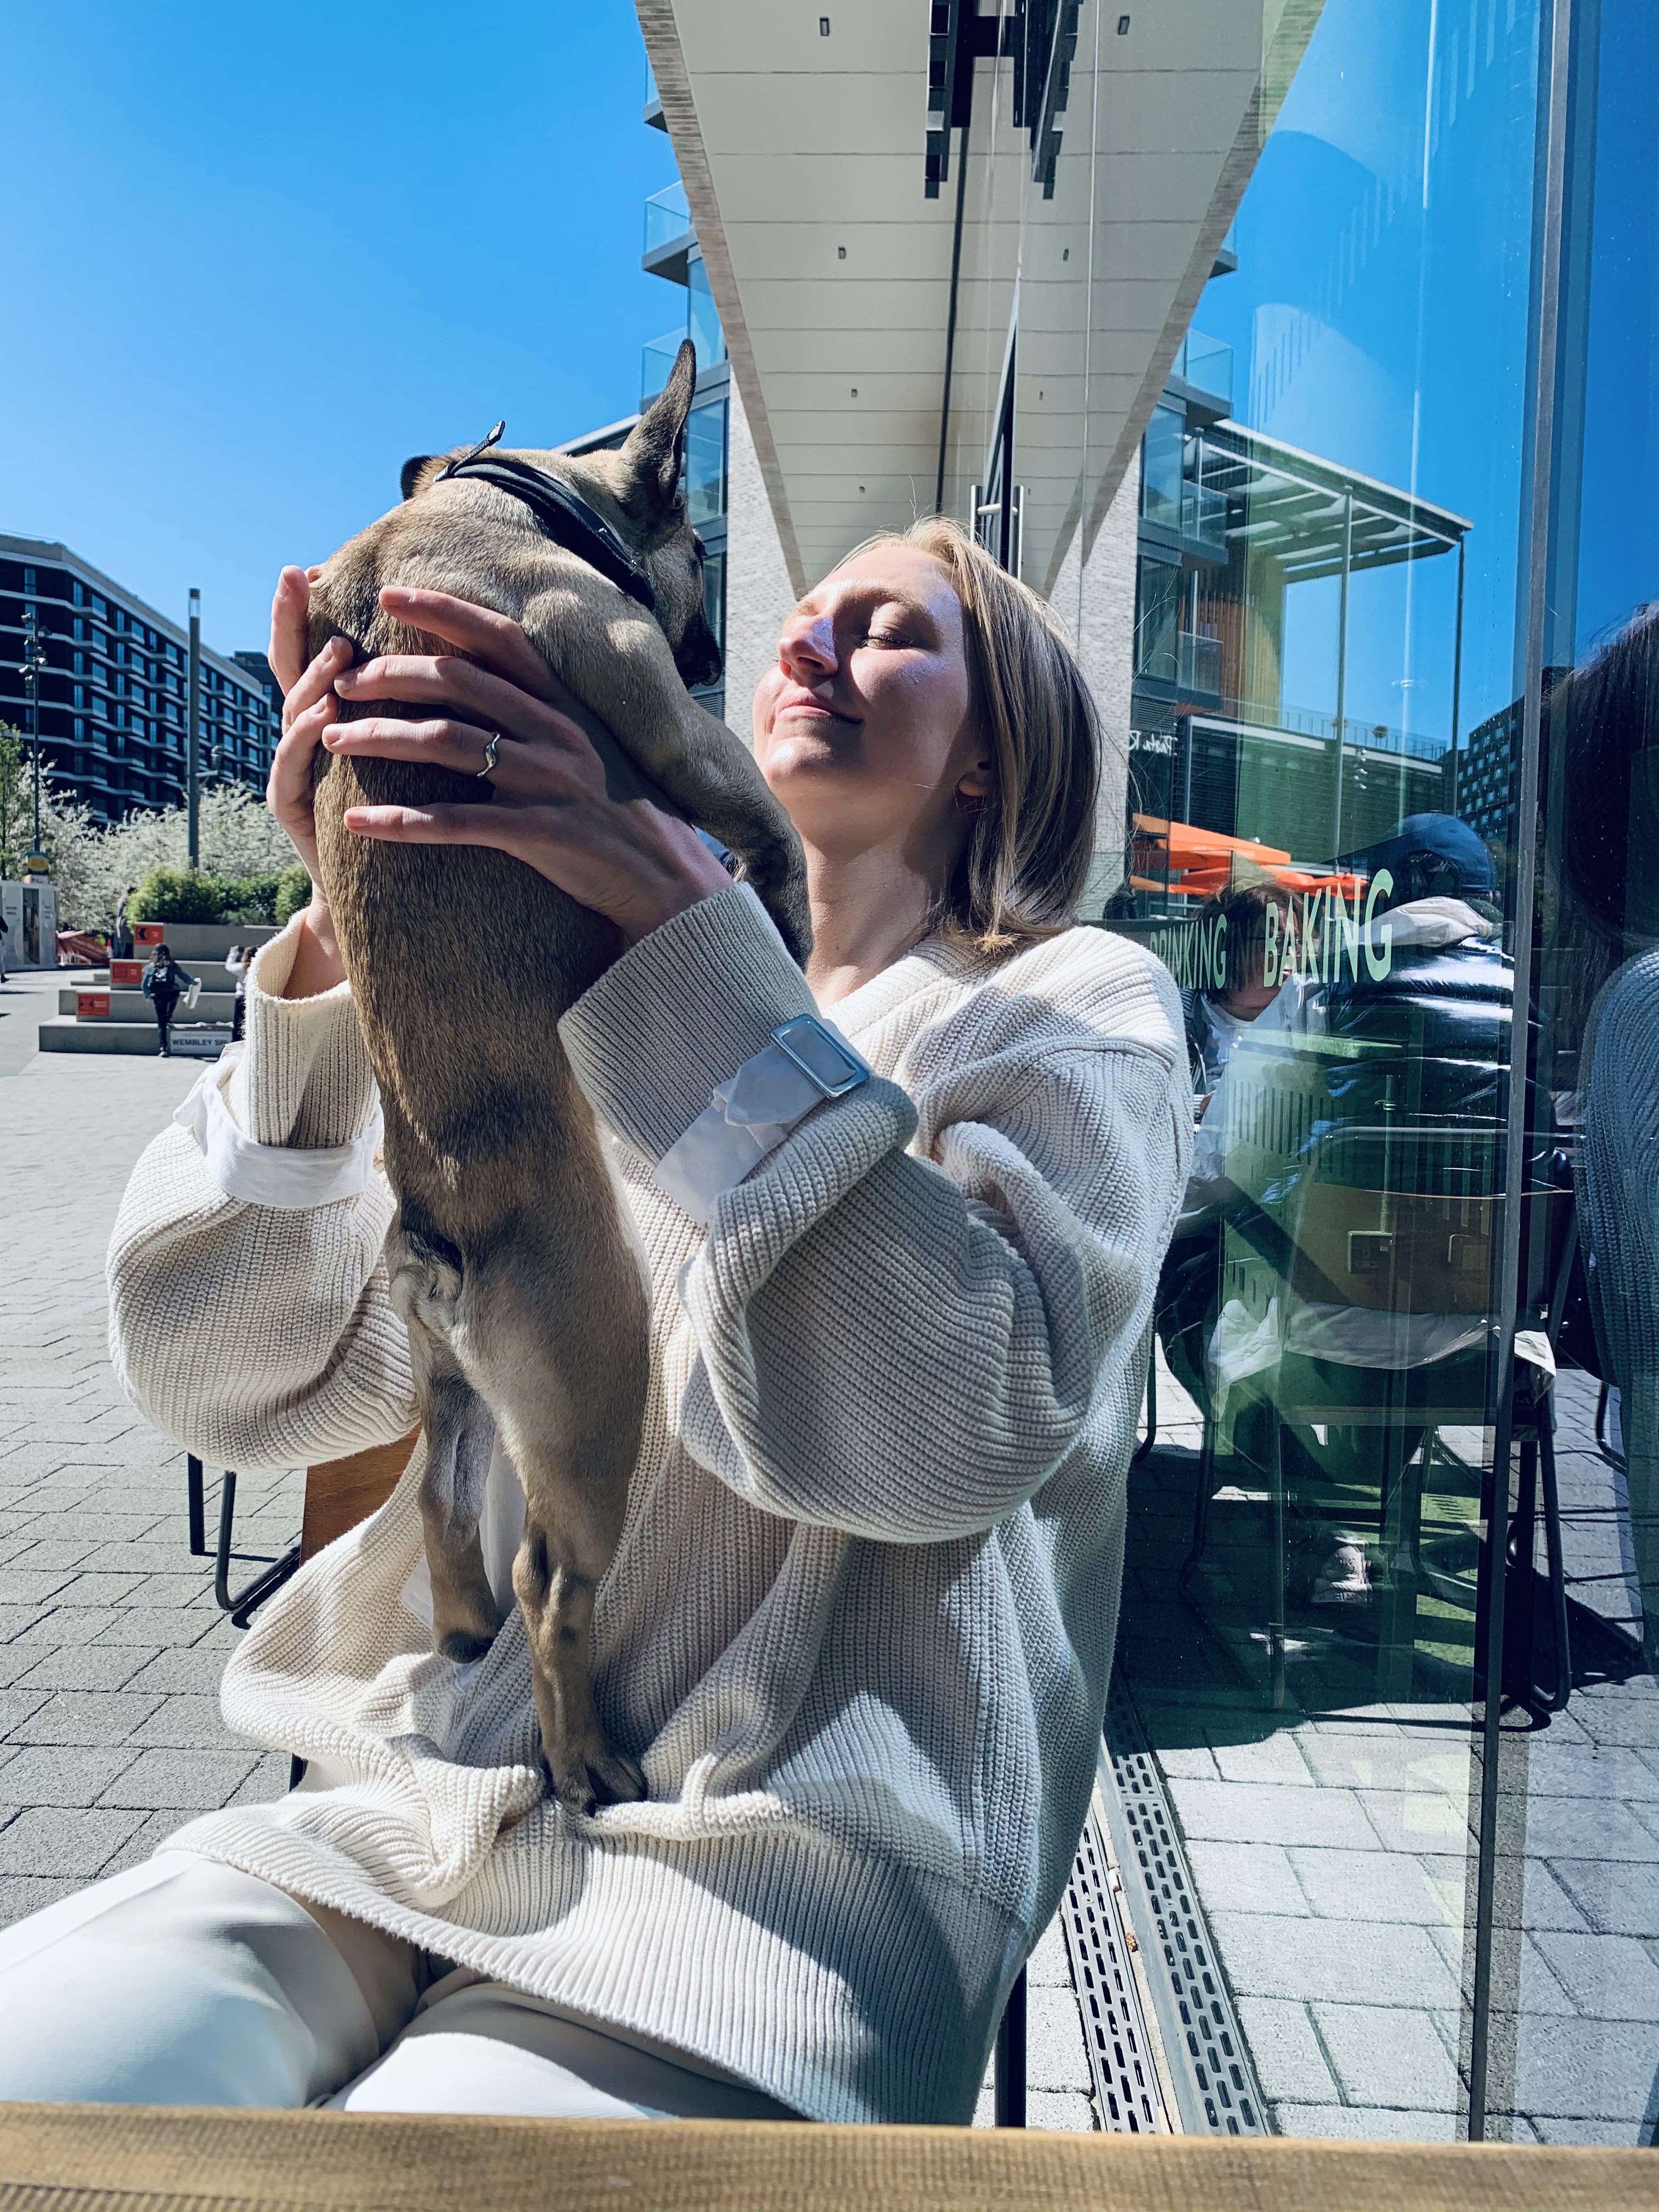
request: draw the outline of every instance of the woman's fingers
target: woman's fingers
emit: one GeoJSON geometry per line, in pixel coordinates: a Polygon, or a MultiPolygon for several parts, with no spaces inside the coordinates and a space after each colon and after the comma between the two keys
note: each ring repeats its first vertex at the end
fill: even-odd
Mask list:
{"type": "MultiPolygon", "coordinates": [[[[329,752],[421,763],[477,776],[487,768],[486,748],[492,733],[497,738],[496,764],[490,781],[499,788],[511,791],[526,780],[519,773],[528,750],[498,732],[464,722],[445,719],[421,721],[386,718],[369,718],[348,723],[331,723],[322,732],[322,741],[329,752]]],[[[545,772],[534,780],[544,786],[545,772]]]]}
{"type": "Polygon", "coordinates": [[[387,842],[443,842],[492,847],[512,854],[527,837],[514,834],[516,829],[530,830],[527,816],[486,804],[440,804],[428,806],[375,805],[347,808],[342,820],[351,833],[387,842]]]}
{"type": "Polygon", "coordinates": [[[299,715],[323,700],[328,702],[331,714],[336,707],[335,683],[349,667],[353,648],[349,640],[337,636],[331,640],[288,690],[284,698],[283,720],[285,728],[299,715]]]}
{"type": "Polygon", "coordinates": [[[512,684],[545,701],[561,695],[545,661],[530,643],[520,624],[504,615],[443,592],[393,585],[381,590],[380,605],[398,620],[440,637],[512,684]]]}
{"type": "Polygon", "coordinates": [[[468,720],[527,741],[537,740],[578,751],[591,750],[590,740],[575,722],[520,686],[473,661],[447,656],[387,655],[340,672],[334,684],[339,697],[352,702],[392,698],[403,703],[459,708],[468,720]]]}
{"type": "Polygon", "coordinates": [[[269,657],[270,667],[284,696],[298,683],[306,665],[310,583],[305,573],[291,564],[282,570],[272,601],[269,657]]]}

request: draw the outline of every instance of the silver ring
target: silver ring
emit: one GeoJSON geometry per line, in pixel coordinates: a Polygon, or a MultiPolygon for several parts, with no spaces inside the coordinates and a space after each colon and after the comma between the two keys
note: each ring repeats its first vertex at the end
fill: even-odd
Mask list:
{"type": "Polygon", "coordinates": [[[501,736],[501,732],[493,732],[487,740],[484,748],[484,765],[477,774],[479,780],[487,779],[497,767],[497,756],[501,736]]]}

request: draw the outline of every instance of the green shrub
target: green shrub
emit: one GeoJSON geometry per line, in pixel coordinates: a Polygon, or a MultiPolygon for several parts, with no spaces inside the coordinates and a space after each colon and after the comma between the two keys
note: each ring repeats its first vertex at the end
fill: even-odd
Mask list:
{"type": "Polygon", "coordinates": [[[286,869],[277,878],[271,917],[278,927],[285,926],[294,915],[309,903],[312,894],[312,884],[307,870],[301,863],[286,869]]]}
{"type": "Polygon", "coordinates": [[[225,913],[228,887],[221,878],[196,871],[156,864],[143,874],[127,906],[129,921],[149,921],[180,923],[217,923],[225,913]]]}
{"type": "Polygon", "coordinates": [[[282,877],[275,872],[226,880],[223,884],[225,918],[236,921],[270,923],[276,920],[275,908],[282,877]]]}

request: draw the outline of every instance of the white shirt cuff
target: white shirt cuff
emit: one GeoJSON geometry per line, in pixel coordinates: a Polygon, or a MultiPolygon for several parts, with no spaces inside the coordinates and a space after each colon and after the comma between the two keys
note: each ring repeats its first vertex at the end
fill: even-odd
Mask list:
{"type": "MultiPolygon", "coordinates": [[[[714,1088],[711,1103],[656,1165],[653,1176],[659,1186],[697,1222],[707,1226],[720,1194],[744,1181],[811,1111],[837,1092],[812,1079],[775,1041],[750,1060],[727,1082],[714,1088]]],[[[834,1025],[814,1017],[811,1020],[831,1035],[860,1073],[854,1082],[866,1081],[871,1070],[834,1025]]]]}
{"type": "Polygon", "coordinates": [[[276,1210],[301,1211],[361,1194],[371,1182],[384,1120],[377,1109],[373,1125],[361,1136],[343,1146],[308,1150],[263,1145],[248,1138],[237,1126],[224,1100],[222,1084],[243,1054],[243,1044],[229,1046],[216,1062],[210,1064],[172,1118],[194,1138],[210,1181],[228,1197],[276,1210]]]}

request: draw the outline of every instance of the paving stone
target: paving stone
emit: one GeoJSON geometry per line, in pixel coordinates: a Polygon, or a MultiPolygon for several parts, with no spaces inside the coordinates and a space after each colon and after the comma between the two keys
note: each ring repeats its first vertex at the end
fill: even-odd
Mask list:
{"type": "Polygon", "coordinates": [[[100,1621],[86,1640],[101,1645],[154,1650],[187,1648],[199,1641],[219,1616],[216,1607],[211,1620],[188,1608],[160,1609],[118,1607],[100,1621]]]}
{"type": "Polygon", "coordinates": [[[1305,1788],[1312,1787],[1316,1779],[1300,1753],[1295,1735],[1288,1732],[1257,1741],[1229,1741],[1212,1735],[1211,1747],[1217,1771],[1224,1782],[1305,1788]]]}
{"type": "Polygon", "coordinates": [[[1528,1797],[1546,1796],[1659,1803],[1659,1765],[1640,1752],[1624,1746],[1564,1745],[1558,1748],[1550,1742],[1553,1730],[1532,1748],[1525,1772],[1528,1797]]]}
{"type": "Polygon", "coordinates": [[[1285,2104],[1274,2108],[1275,2130],[1284,2136],[1336,2140],[1448,2142],[1457,2139],[1458,2128],[1451,2112],[1364,2109],[1338,2106],[1285,2104]]]}
{"type": "Polygon", "coordinates": [[[1538,2142],[1549,2146],[1595,2148],[1651,2148],[1651,2122],[1644,2116],[1619,2121],[1564,2118],[1547,2115],[1525,2117],[1527,2126],[1538,2142]]]}
{"type": "Polygon", "coordinates": [[[1654,2039],[1622,2022],[1574,2018],[1526,2020],[1517,2044],[1515,2094],[1516,2108],[1539,2118],[1623,2122],[1647,2110],[1655,2077],[1654,2039]]]}
{"type": "Polygon", "coordinates": [[[1468,1818],[1462,1808],[1436,1790],[1411,1792],[1357,1792],[1357,1800],[1383,1850],[1404,1854],[1462,1855],[1470,1842],[1468,1818]]]}
{"type": "Polygon", "coordinates": [[[1088,2094],[1091,2081],[1078,2006],[1069,1989],[1031,1988],[1028,1993],[1027,2087],[1088,2094]]]}
{"type": "Polygon", "coordinates": [[[1462,1861],[1435,1859],[1442,1880],[1435,1882],[1424,1862],[1411,1855],[1372,1850],[1364,1852],[1297,1848],[1289,1852],[1289,1862],[1314,1913],[1340,1920],[1351,1917],[1357,1900],[1362,1900],[1368,1919],[1425,1924],[1462,1923],[1464,1872],[1462,1861]],[[1455,1881],[1455,1905],[1448,1910],[1448,1880],[1455,1881]]]}
{"type": "MultiPolygon", "coordinates": [[[[1632,1937],[1605,1935],[1578,1935],[1560,1931],[1540,1931],[1535,1939],[1540,1951],[1580,2013],[1603,2021],[1659,2021],[1659,1970],[1647,1948],[1632,1937]]],[[[0,1791],[6,1786],[0,1773],[0,1791]]]]}
{"type": "Polygon", "coordinates": [[[1325,1786],[1406,1793],[1431,1790],[1449,1797],[1462,1805],[1468,1800],[1470,1764],[1468,1747],[1439,1740],[1425,1743],[1422,1732],[1398,1732],[1384,1735],[1337,1735],[1298,1732],[1299,1751],[1318,1781],[1325,1786]]]}
{"type": "Polygon", "coordinates": [[[126,1742],[162,1703],[161,1694],[124,1692],[14,1692],[0,1695],[0,1718],[3,1718],[7,1698],[29,1697],[33,1708],[9,1728],[9,1740],[19,1745],[105,1747],[126,1742]]]}
{"type": "MultiPolygon", "coordinates": [[[[1347,2102],[1357,2106],[1455,2112],[1457,2095],[1457,2070],[1444,2040],[1427,2012],[1374,2005],[1316,2002],[1311,2008],[1319,2035],[1347,2102]]],[[[1455,2034],[1455,2014],[1447,2015],[1450,2033],[1455,2034]]]]}
{"type": "Polygon", "coordinates": [[[1593,1927],[1613,1934],[1659,1940],[1659,1865],[1572,1856],[1550,1860],[1550,1871],[1593,1927]]]}
{"type": "Polygon", "coordinates": [[[29,1747],[20,1749],[0,1771],[0,1793],[7,1802],[24,1808],[90,1806],[134,1759],[136,1754],[130,1750],[103,1746],[91,1748],[82,1747],[29,1747]]]}
{"type": "Polygon", "coordinates": [[[1030,1987],[1072,1988],[1071,1973],[1060,1916],[1057,1913],[1042,1934],[1028,1958],[1026,1970],[1030,1987]]]}
{"type": "Polygon", "coordinates": [[[227,1802],[232,1805],[272,1802],[288,1794],[290,1785],[291,1759],[289,1753],[268,1752],[260,1754],[252,1771],[227,1802]]]}
{"type": "Polygon", "coordinates": [[[1456,1980],[1425,1929],[1419,1927],[1351,1919],[1341,1926],[1327,1920],[1216,1912],[1211,1923],[1236,1994],[1341,2002],[1362,1989],[1378,2004],[1431,2010],[1455,2008],[1458,1996],[1456,1980]]]}
{"type": "MultiPolygon", "coordinates": [[[[24,1687],[53,1690],[112,1691],[126,1687],[153,1656],[143,1649],[81,1646],[37,1651],[32,1655],[33,1662],[16,1677],[24,1687]]],[[[4,1647],[6,1652],[18,1648],[4,1647]]]]}
{"type": "Polygon", "coordinates": [[[48,1702],[52,1693],[45,1690],[11,1689],[0,1692],[0,1735],[10,1735],[23,1725],[43,1705],[48,1702]]]}
{"type": "Polygon", "coordinates": [[[125,1811],[33,1807],[22,1810],[0,1831],[0,1875],[37,1875],[82,1885],[95,1877],[139,1825],[142,1815],[125,1811]]]}
{"type": "MultiPolygon", "coordinates": [[[[143,1751],[125,1765],[98,1797],[100,1804],[120,1808],[211,1810],[224,1805],[246,1779],[256,1763],[256,1753],[250,1747],[244,1752],[151,1748],[143,1751]]],[[[5,1770],[0,1770],[0,1790],[3,1790],[5,1770]]]]}
{"type": "Polygon", "coordinates": [[[1091,2098],[1084,2094],[1027,2090],[1027,2130],[1091,2133],[1097,2125],[1091,2098]]]}
{"type": "Polygon", "coordinates": [[[1170,1784],[1170,1793],[1184,1833],[1188,1838],[1253,1843],[1299,1844],[1363,1849],[1372,1846],[1375,1838],[1357,1796],[1351,1792],[1235,1783],[1177,1782],[1170,1784]]]}
{"type": "Polygon", "coordinates": [[[74,1568],[33,1571],[21,1567],[7,1566],[0,1569],[0,1604],[41,1606],[64,1589],[74,1577],[74,1568]]]}
{"type": "Polygon", "coordinates": [[[157,1693],[159,1700],[151,1716],[133,1730],[131,1741],[138,1747],[185,1749],[200,1747],[222,1749],[233,1739],[222,1723],[216,1697],[195,1692],[157,1693]]]}
{"type": "Polygon", "coordinates": [[[1553,1861],[1571,1856],[1659,1866],[1659,1835],[1645,1825],[1635,1809],[1613,1799],[1567,1799],[1547,1796],[1528,1800],[1526,1839],[1528,1852],[1553,1861]]]}
{"type": "Polygon", "coordinates": [[[1241,1997],[1237,2009],[1264,2097],[1273,2103],[1285,2100],[1310,2103],[1338,2102],[1339,2092],[1322,2051],[1305,2004],[1289,2001],[1241,1997]]]}
{"type": "Polygon", "coordinates": [[[1260,1911],[1307,1917],[1311,1909],[1283,1846],[1189,1840],[1186,1850],[1206,1911],[1260,1911]]]}
{"type": "MultiPolygon", "coordinates": [[[[84,1571],[88,1554],[98,1547],[88,1540],[64,1540],[43,1532],[40,1534],[31,1534],[21,1539],[6,1560],[6,1565],[31,1572],[51,1573],[84,1571]]],[[[49,1520],[44,1527],[50,1530],[49,1520]]]]}
{"type": "Polygon", "coordinates": [[[9,1644],[13,1638],[25,1635],[50,1616],[52,1608],[49,1604],[36,1606],[0,1606],[0,1646],[9,1644]]]}
{"type": "Polygon", "coordinates": [[[164,1650],[153,1656],[131,1679],[133,1688],[216,1694],[229,1653],[228,1649],[199,1644],[186,1648],[164,1650]]]}
{"type": "Polygon", "coordinates": [[[54,1903],[85,1885],[76,1877],[46,1878],[40,1876],[14,1875],[0,1878],[0,1925],[8,1925],[54,1903]]]}

